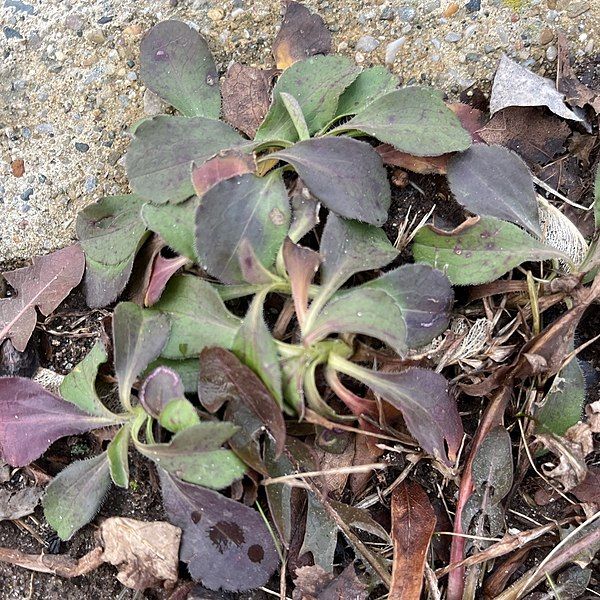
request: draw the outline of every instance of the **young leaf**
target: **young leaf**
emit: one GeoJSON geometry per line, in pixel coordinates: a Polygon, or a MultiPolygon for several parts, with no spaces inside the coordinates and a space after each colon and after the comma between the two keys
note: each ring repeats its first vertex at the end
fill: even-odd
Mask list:
{"type": "Polygon", "coordinates": [[[160,467],[186,481],[193,484],[214,489],[223,489],[243,476],[246,468],[234,453],[221,447],[238,429],[229,422],[202,422],[182,430],[174,435],[170,442],[158,444],[143,444],[137,437],[138,432],[134,431],[133,439],[137,450],[160,467]]]}
{"type": "Polygon", "coordinates": [[[185,391],[184,386],[178,373],[165,366],[159,366],[150,373],[145,379],[141,387],[139,394],[139,400],[145,411],[154,418],[157,419],[160,414],[170,401],[176,398],[184,397],[185,391]]]}
{"type": "Polygon", "coordinates": [[[383,142],[391,144],[400,151],[419,156],[436,156],[449,152],[466,150],[471,144],[471,136],[462,126],[458,118],[445,104],[439,92],[426,88],[406,87],[381,96],[372,102],[348,122],[336,128],[333,132],[338,133],[358,130],[383,142]]]}
{"type": "Polygon", "coordinates": [[[279,31],[273,43],[272,51],[275,58],[278,69],[286,69],[296,62],[318,54],[326,54],[330,52],[332,40],[331,35],[322,18],[317,14],[313,14],[302,4],[292,0],[287,3],[286,11],[279,31]]]}
{"type": "Polygon", "coordinates": [[[218,74],[214,60],[204,38],[182,21],[168,20],[157,23],[144,37],[140,47],[141,77],[147,87],[174,107],[187,117],[199,116],[217,120],[220,115],[221,101],[218,82],[218,74]]]}
{"type": "Polygon", "coordinates": [[[330,366],[339,371],[357,379],[369,387],[384,400],[402,412],[408,430],[423,448],[427,452],[447,462],[446,445],[451,459],[455,459],[462,439],[463,429],[454,399],[448,393],[447,382],[442,375],[422,368],[414,368],[396,373],[379,372],[365,369],[331,354],[329,361],[330,366]]]}
{"type": "Polygon", "coordinates": [[[193,261],[197,261],[195,250],[194,216],[200,200],[195,196],[184,202],[176,205],[168,204],[158,206],[150,203],[144,205],[141,211],[142,218],[148,229],[158,234],[171,249],[193,261]]]}
{"type": "Polygon", "coordinates": [[[264,295],[256,294],[250,306],[234,340],[232,351],[242,362],[253,370],[255,374],[259,376],[265,386],[281,408],[283,404],[281,377],[281,370],[275,342],[270,333],[264,320],[263,313],[264,295]]]}
{"type": "Polygon", "coordinates": [[[511,269],[526,261],[539,261],[547,259],[559,259],[569,262],[568,257],[563,253],[538,241],[515,225],[490,217],[474,217],[467,220],[454,230],[449,232],[428,225],[420,229],[414,238],[413,253],[416,261],[425,262],[446,273],[451,282],[456,285],[471,285],[493,281],[511,269]]]}
{"type": "Polygon", "coordinates": [[[124,425],[117,433],[108,445],[106,454],[109,465],[110,476],[115,485],[127,489],[129,486],[129,467],[128,454],[130,434],[130,429],[129,425],[124,425]]]}
{"type": "Polygon", "coordinates": [[[267,115],[258,130],[255,137],[257,141],[279,140],[296,141],[300,138],[280,96],[281,91],[287,93],[296,99],[304,116],[311,135],[323,128],[334,117],[340,95],[352,83],[361,70],[347,58],[340,56],[318,56],[295,63],[283,72],[276,84],[273,93],[273,102],[267,115]]]}
{"type": "Polygon", "coordinates": [[[166,258],[159,254],[155,258],[152,265],[147,288],[144,297],[144,306],[152,306],[159,300],[169,280],[183,267],[190,264],[189,259],[184,256],[179,256],[171,258],[166,258]]]}
{"type": "Polygon", "coordinates": [[[300,179],[298,179],[295,187],[291,193],[292,221],[289,228],[288,237],[296,244],[319,223],[319,211],[320,205],[318,201],[311,196],[309,190],[305,187],[300,179]]]}
{"type": "Polygon", "coordinates": [[[199,166],[193,165],[191,174],[192,182],[196,193],[200,198],[210,189],[219,182],[244,174],[256,172],[256,163],[253,155],[234,149],[227,151],[223,151],[199,166]]]}
{"type": "Polygon", "coordinates": [[[185,393],[196,393],[197,389],[198,367],[198,363],[197,358],[193,358],[181,360],[171,359],[161,357],[150,364],[146,370],[143,376],[147,377],[152,372],[159,367],[164,367],[175,372],[180,379],[185,393]]]}
{"type": "Polygon", "coordinates": [[[428,548],[435,529],[436,519],[435,513],[424,490],[417,483],[404,481],[393,491],[391,506],[392,528],[392,535],[394,550],[394,557],[392,571],[392,580],[390,588],[390,597],[406,600],[419,600],[421,596],[425,564],[428,548]]]}
{"type": "Polygon", "coordinates": [[[387,219],[387,215],[391,200],[391,193],[386,172],[381,159],[369,144],[349,138],[331,138],[317,138],[299,142],[288,148],[269,154],[268,158],[282,160],[292,165],[312,194],[328,208],[343,217],[370,223],[374,225],[382,225],[387,219]]]}
{"type": "Polygon", "coordinates": [[[91,521],[98,512],[110,487],[111,481],[107,456],[106,452],[90,459],[74,462],[60,472],[51,482],[47,488],[42,502],[44,509],[44,515],[48,523],[52,526],[63,541],[70,539],[76,531],[91,521]]]}
{"type": "Polygon", "coordinates": [[[177,433],[200,423],[200,419],[196,410],[190,401],[183,397],[181,398],[176,398],[170,401],[161,412],[158,418],[160,425],[172,433],[177,433]]]}
{"type": "Polygon", "coordinates": [[[81,247],[77,243],[47,255],[34,258],[32,265],[3,273],[4,280],[15,290],[16,294],[8,298],[0,298],[0,344],[6,339],[11,339],[13,346],[20,352],[24,351],[36,325],[37,319],[36,306],[45,317],[52,313],[81,280],[85,266],[85,260],[81,247]]]}
{"type": "Polygon", "coordinates": [[[62,437],[84,433],[90,430],[116,424],[120,421],[118,416],[107,417],[91,416],[70,403],[51,393],[33,380],[17,377],[2,377],[0,381],[0,453],[4,461],[12,466],[19,467],[25,466],[41,456],[52,443],[62,437]]]}
{"type": "Polygon", "coordinates": [[[278,456],[283,450],[286,432],[285,424],[281,410],[272,396],[252,370],[242,363],[230,352],[222,348],[213,347],[203,350],[200,356],[200,372],[198,388],[198,393],[201,403],[212,412],[217,411],[226,401],[242,404],[249,408],[264,425],[276,443],[276,452],[278,456]]]}
{"type": "Polygon", "coordinates": [[[517,224],[539,237],[541,233],[536,195],[531,174],[528,167],[518,155],[501,146],[487,146],[483,144],[477,144],[464,152],[457,155],[450,160],[448,167],[448,179],[451,190],[459,204],[474,214],[493,217],[517,224]]]}
{"type": "Polygon", "coordinates": [[[337,526],[335,522],[320,502],[316,499],[312,493],[308,493],[308,506],[306,522],[306,531],[302,546],[299,552],[299,557],[307,552],[311,552],[315,563],[329,573],[333,571],[334,554],[337,543],[337,526]]]}
{"type": "Polygon", "coordinates": [[[267,268],[272,265],[287,233],[290,219],[290,212],[287,194],[280,171],[274,171],[263,178],[250,174],[243,175],[220,182],[208,191],[203,197],[196,214],[196,250],[202,264],[209,273],[225,283],[239,283],[244,282],[239,264],[238,251],[241,240],[248,239],[259,261],[267,268]]]}
{"type": "Polygon", "coordinates": [[[180,558],[186,563],[193,579],[201,582],[207,588],[216,590],[241,591],[252,589],[266,584],[280,562],[270,533],[263,519],[257,512],[241,503],[231,500],[216,492],[193,485],[187,484],[159,469],[164,507],[170,521],[183,530],[180,558]]]}
{"type": "Polygon", "coordinates": [[[195,276],[186,275],[173,278],[159,301],[150,311],[164,313],[168,315],[171,326],[171,333],[163,351],[164,358],[179,359],[198,356],[205,346],[216,345],[226,348],[231,347],[241,321],[229,312],[218,294],[210,284],[195,276]]]}
{"type": "Polygon", "coordinates": [[[107,355],[102,341],[98,340],[86,356],[64,379],[60,385],[60,392],[64,400],[73,404],[89,414],[100,417],[114,418],[113,413],[106,408],[98,396],[95,386],[99,366],[107,361],[107,355]]]}
{"type": "Polygon", "coordinates": [[[376,66],[364,70],[344,92],[340,97],[336,112],[336,119],[356,114],[362,111],[372,102],[379,97],[396,89],[398,85],[398,77],[390,72],[387,68],[380,66],[376,66]]]}
{"type": "Polygon", "coordinates": [[[279,97],[283,103],[296,130],[299,140],[308,140],[310,136],[308,129],[302,110],[297,100],[292,95],[285,92],[280,92],[279,97]]]}
{"type": "Polygon", "coordinates": [[[137,128],[127,154],[126,167],[131,188],[140,196],[157,204],[178,203],[192,196],[194,192],[190,176],[191,165],[203,163],[221,150],[241,145],[244,141],[234,130],[224,123],[201,117],[192,118],[161,115],[144,122],[137,128]]]}
{"type": "Polygon", "coordinates": [[[134,258],[147,236],[146,228],[139,215],[144,201],[136,195],[108,196],[82,210],[78,215],[76,223],[76,231],[85,255],[87,268],[84,281],[84,286],[87,304],[91,307],[101,307],[113,302],[123,290],[130,276],[134,258]]]}
{"type": "Polygon", "coordinates": [[[169,320],[164,314],[147,312],[133,303],[126,302],[118,304],[113,315],[113,339],[115,372],[119,385],[119,395],[122,405],[129,409],[131,389],[136,379],[146,368],[149,364],[159,356],[166,343],[169,336],[169,320]]]}

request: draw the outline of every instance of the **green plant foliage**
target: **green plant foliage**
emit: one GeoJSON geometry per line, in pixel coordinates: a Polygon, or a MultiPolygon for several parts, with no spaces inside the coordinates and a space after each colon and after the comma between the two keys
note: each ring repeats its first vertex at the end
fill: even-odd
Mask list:
{"type": "Polygon", "coordinates": [[[106,452],[109,468],[111,478],[114,484],[125,489],[129,488],[129,467],[128,454],[130,434],[130,429],[129,425],[124,425],[117,433],[108,446],[106,452]]]}
{"type": "Polygon", "coordinates": [[[471,285],[493,281],[515,267],[526,261],[538,261],[550,259],[558,259],[570,263],[569,258],[563,253],[538,241],[515,225],[490,217],[479,217],[466,221],[454,231],[447,232],[428,225],[420,229],[414,239],[413,252],[416,261],[425,262],[446,273],[451,282],[456,285],[471,285]]]}
{"type": "Polygon", "coordinates": [[[190,401],[183,397],[170,400],[158,416],[158,420],[161,426],[171,432],[176,433],[200,423],[200,420],[196,411],[190,401]]]}

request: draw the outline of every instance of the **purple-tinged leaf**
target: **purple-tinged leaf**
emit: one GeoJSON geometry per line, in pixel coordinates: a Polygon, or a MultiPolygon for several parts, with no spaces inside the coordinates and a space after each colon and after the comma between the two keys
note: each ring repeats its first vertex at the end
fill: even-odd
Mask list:
{"type": "Polygon", "coordinates": [[[146,368],[149,364],[159,356],[169,337],[169,321],[166,315],[146,311],[132,303],[127,302],[118,304],[113,315],[113,339],[115,372],[119,385],[119,396],[123,407],[129,408],[131,389],[136,379],[146,368]]]}
{"type": "Polygon", "coordinates": [[[539,237],[541,233],[537,202],[531,174],[526,164],[517,154],[501,146],[487,146],[483,144],[477,144],[467,150],[453,157],[449,162],[447,175],[450,188],[458,203],[474,214],[494,217],[517,224],[539,237]]]}
{"type": "Polygon", "coordinates": [[[187,265],[191,264],[189,259],[184,256],[179,256],[171,258],[166,258],[159,254],[155,258],[152,267],[149,280],[144,299],[145,306],[151,306],[158,302],[169,280],[176,274],[178,270],[187,265]]]}
{"type": "Polygon", "coordinates": [[[309,289],[315,275],[321,263],[321,255],[313,250],[293,243],[288,236],[284,241],[283,250],[283,260],[290,279],[295,310],[300,325],[303,326],[308,307],[309,289]]]}
{"type": "Polygon", "coordinates": [[[20,352],[24,351],[37,321],[36,306],[45,317],[52,313],[81,280],[85,266],[84,254],[78,243],[50,254],[34,258],[32,265],[3,273],[3,277],[16,292],[15,296],[0,299],[0,343],[6,339],[11,339],[14,347],[20,352]]]}
{"type": "Polygon", "coordinates": [[[74,533],[93,519],[99,510],[111,485],[110,470],[106,452],[93,458],[72,463],[57,475],[48,486],[42,502],[44,509],[44,515],[49,524],[55,529],[59,537],[64,541],[70,539],[74,533]]]}
{"type": "Polygon", "coordinates": [[[274,263],[279,249],[287,233],[290,219],[289,203],[281,173],[278,169],[263,177],[247,174],[223,181],[211,188],[203,197],[196,214],[196,233],[197,253],[202,266],[212,275],[225,283],[243,283],[243,279],[239,263],[238,249],[241,241],[247,238],[261,264],[268,268],[274,263]]]}
{"type": "Polygon", "coordinates": [[[190,176],[191,164],[201,164],[222,150],[241,145],[246,141],[227,125],[219,121],[198,117],[191,118],[162,115],[141,123],[137,129],[128,151],[126,164],[129,181],[133,190],[142,197],[157,204],[178,203],[193,195],[194,191],[190,176]]]}
{"type": "Polygon", "coordinates": [[[212,412],[216,411],[226,402],[232,402],[242,404],[249,408],[264,425],[275,441],[277,456],[283,451],[286,433],[285,424],[281,410],[277,403],[256,374],[248,367],[239,361],[234,354],[222,348],[207,348],[200,354],[200,371],[198,392],[201,403],[212,412]]]}
{"type": "Polygon", "coordinates": [[[279,407],[283,406],[281,375],[281,370],[275,342],[264,320],[263,309],[265,294],[256,294],[237,333],[232,349],[235,355],[259,377],[267,389],[275,399],[279,407]]]}
{"type": "Polygon", "coordinates": [[[238,429],[230,422],[202,422],[182,430],[175,434],[169,443],[145,444],[139,441],[137,429],[133,431],[133,438],[136,449],[163,469],[189,483],[214,489],[223,489],[242,477],[247,468],[234,453],[221,447],[238,429]]]}
{"type": "Polygon", "coordinates": [[[238,249],[238,259],[240,268],[244,281],[251,284],[259,284],[259,285],[271,283],[279,279],[276,275],[264,267],[258,258],[251,244],[247,238],[243,238],[240,243],[238,249]]]}
{"type": "Polygon", "coordinates": [[[205,39],[183,22],[174,20],[167,20],[157,24],[144,36],[140,47],[141,77],[147,87],[178,110],[187,117],[203,116],[212,119],[218,119],[220,115],[221,103],[218,74],[214,60],[205,39]]]}
{"type": "Polygon", "coordinates": [[[148,414],[154,418],[158,418],[161,412],[172,399],[184,397],[185,390],[179,374],[165,366],[159,366],[147,376],[140,389],[139,398],[140,403],[148,414]]]}
{"type": "Polygon", "coordinates": [[[200,165],[193,165],[191,176],[194,189],[197,195],[201,197],[210,189],[219,182],[241,175],[256,172],[256,164],[254,155],[246,153],[234,149],[221,152],[212,158],[200,165]]]}
{"type": "Polygon", "coordinates": [[[62,437],[84,433],[93,429],[109,426],[119,422],[119,417],[110,418],[90,416],[72,404],[49,392],[39,384],[29,379],[17,377],[0,378],[0,453],[4,461],[13,466],[20,467],[27,465],[41,456],[51,444],[62,437]]]}
{"type": "Polygon", "coordinates": [[[361,381],[384,400],[402,412],[408,430],[419,443],[425,451],[448,463],[445,445],[447,444],[449,458],[455,461],[463,434],[462,423],[454,399],[448,394],[448,383],[442,375],[426,369],[416,368],[396,373],[379,372],[366,369],[331,354],[329,364],[335,369],[361,381]]]}
{"type": "Polygon", "coordinates": [[[76,231],[85,255],[87,269],[84,280],[84,287],[87,304],[91,307],[101,307],[113,302],[124,289],[131,274],[134,258],[147,236],[146,228],[140,217],[143,200],[136,195],[123,195],[106,197],[82,210],[77,217],[76,231]]]}
{"type": "Polygon", "coordinates": [[[278,566],[279,561],[272,537],[259,513],[241,503],[231,500],[216,492],[182,482],[159,468],[164,507],[170,521],[182,529],[181,560],[185,562],[193,579],[214,590],[243,591],[257,588],[265,584],[278,566]]]}
{"type": "Polygon", "coordinates": [[[312,197],[308,188],[304,186],[303,182],[298,178],[294,188],[291,192],[290,198],[292,210],[292,218],[288,234],[289,238],[295,243],[298,243],[302,238],[319,224],[319,215],[320,203],[312,197]]]}
{"type": "Polygon", "coordinates": [[[301,141],[288,148],[269,154],[267,158],[282,160],[292,165],[312,194],[330,210],[345,218],[354,219],[380,226],[386,221],[391,200],[391,193],[387,175],[380,156],[369,144],[354,139],[343,137],[327,137],[301,141]]]}

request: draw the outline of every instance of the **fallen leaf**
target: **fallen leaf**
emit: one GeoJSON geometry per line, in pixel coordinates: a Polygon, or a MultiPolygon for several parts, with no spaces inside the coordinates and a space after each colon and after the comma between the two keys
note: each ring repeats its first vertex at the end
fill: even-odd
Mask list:
{"type": "Polygon", "coordinates": [[[292,595],[293,600],[366,600],[368,596],[367,586],[358,579],[353,563],[351,563],[337,577],[317,565],[305,566],[296,569],[295,588],[292,595]]]}
{"type": "Polygon", "coordinates": [[[498,111],[511,106],[547,106],[552,112],[561,117],[580,122],[584,120],[564,105],[564,94],[556,90],[553,82],[530,71],[508,57],[504,54],[501,59],[493,82],[490,100],[490,114],[494,115],[498,111]]]}
{"type": "Polygon", "coordinates": [[[440,156],[428,157],[420,157],[410,154],[398,151],[391,144],[381,144],[375,148],[383,160],[384,164],[396,166],[420,174],[446,174],[450,154],[444,154],[440,156]]]}
{"type": "Polygon", "coordinates": [[[42,488],[29,486],[15,491],[11,491],[7,489],[0,489],[0,521],[18,519],[34,512],[43,492],[42,488]]]}
{"type": "Polygon", "coordinates": [[[585,478],[585,479],[571,490],[571,493],[576,496],[579,501],[589,503],[600,505],[600,467],[590,467],[585,478]]]}
{"type": "Polygon", "coordinates": [[[23,352],[17,351],[10,340],[7,339],[0,343],[0,377],[13,376],[17,376],[31,378],[39,368],[39,361],[37,349],[37,343],[35,343],[35,339],[30,341],[23,352]]]}
{"type": "Polygon", "coordinates": [[[393,491],[391,504],[392,524],[392,536],[394,551],[394,555],[392,571],[392,581],[389,594],[390,600],[419,600],[423,584],[423,577],[427,552],[435,527],[436,520],[435,513],[424,490],[417,483],[404,481],[393,491]]]}
{"type": "Polygon", "coordinates": [[[67,296],[81,281],[85,266],[85,257],[79,244],[75,244],[50,254],[34,258],[32,265],[3,273],[3,277],[15,291],[17,295],[0,299],[0,342],[6,339],[11,339],[14,346],[18,351],[23,352],[37,322],[36,306],[45,317],[53,312],[67,296]]]}
{"type": "Polygon", "coordinates": [[[331,48],[332,40],[331,35],[322,18],[317,14],[313,14],[302,4],[292,0],[287,2],[287,8],[279,31],[273,43],[272,51],[279,69],[285,69],[298,61],[317,54],[328,54],[331,48]]]}
{"type": "Polygon", "coordinates": [[[118,567],[117,579],[127,587],[138,590],[161,586],[167,589],[173,588],[178,579],[179,550],[181,530],[167,522],[145,522],[129,518],[112,517],[105,520],[100,526],[99,533],[104,549],[103,560],[118,567]]]}
{"type": "Polygon", "coordinates": [[[229,68],[222,82],[221,89],[223,100],[223,119],[232,126],[246,134],[249,138],[253,138],[260,124],[268,112],[271,100],[270,93],[275,70],[266,70],[235,63],[229,68]]]}

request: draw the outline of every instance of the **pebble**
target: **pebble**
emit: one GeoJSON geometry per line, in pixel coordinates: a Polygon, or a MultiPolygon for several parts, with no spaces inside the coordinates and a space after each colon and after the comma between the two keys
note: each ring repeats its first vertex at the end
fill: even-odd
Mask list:
{"type": "Polygon", "coordinates": [[[429,0],[423,4],[423,10],[424,14],[428,14],[440,8],[441,4],[440,0],[429,0]]]}
{"type": "Polygon", "coordinates": [[[593,38],[591,38],[587,43],[584,49],[584,51],[586,54],[590,54],[593,52],[595,43],[593,38]]]}
{"type": "Polygon", "coordinates": [[[19,32],[19,31],[11,27],[6,26],[2,29],[4,34],[7,39],[23,39],[23,37],[19,32]]]}
{"type": "Polygon", "coordinates": [[[445,41],[452,43],[456,43],[462,39],[462,34],[461,34],[457,32],[450,32],[444,37],[445,41]]]}
{"type": "Polygon", "coordinates": [[[386,48],[385,59],[385,64],[389,65],[393,64],[400,49],[404,45],[406,41],[406,37],[400,37],[393,41],[388,44],[386,48]]]}
{"type": "Polygon", "coordinates": [[[75,13],[70,13],[65,20],[65,26],[69,29],[75,31],[81,30],[83,28],[84,22],[82,18],[79,14],[75,13]]]}
{"type": "Polygon", "coordinates": [[[133,24],[125,28],[123,31],[124,34],[133,36],[134,35],[138,35],[142,33],[142,29],[141,25],[137,24],[133,24]]]}
{"type": "Polygon", "coordinates": [[[115,16],[103,16],[96,22],[99,24],[106,24],[112,21],[114,17],[115,16]]]}
{"type": "Polygon", "coordinates": [[[576,18],[588,11],[590,8],[590,2],[573,2],[568,5],[566,12],[570,18],[576,18]]]}
{"type": "Polygon", "coordinates": [[[368,35],[364,35],[358,40],[356,44],[356,49],[357,51],[369,53],[376,49],[381,43],[375,38],[368,35]]]}
{"type": "Polygon", "coordinates": [[[554,38],[554,32],[550,29],[547,28],[543,30],[542,31],[540,35],[540,44],[542,45],[546,45],[550,43],[554,38]]]}
{"type": "Polygon", "coordinates": [[[97,29],[93,29],[86,33],[85,37],[89,41],[95,44],[100,45],[104,43],[106,39],[104,35],[101,31],[97,29]]]}
{"type": "Polygon", "coordinates": [[[35,128],[38,133],[45,134],[52,134],[54,133],[54,129],[52,124],[50,123],[42,123],[38,125],[35,128]]]}
{"type": "Polygon", "coordinates": [[[5,0],[4,5],[5,8],[15,8],[19,12],[23,12],[27,14],[34,14],[34,8],[32,5],[26,4],[19,0],[5,0]]]}
{"type": "Polygon", "coordinates": [[[84,192],[87,194],[91,193],[95,188],[97,185],[97,178],[94,176],[87,176],[84,185],[84,192]]]}
{"type": "Polygon", "coordinates": [[[469,0],[469,1],[465,6],[466,10],[469,12],[476,12],[480,10],[481,6],[481,0],[469,0]]]}
{"type": "Polygon", "coordinates": [[[469,39],[476,31],[478,26],[474,24],[470,24],[464,31],[463,37],[465,41],[466,40],[469,39]]]}
{"type": "Polygon", "coordinates": [[[395,16],[395,11],[390,7],[384,7],[381,12],[380,17],[381,20],[393,20],[395,16]]]}
{"type": "Polygon", "coordinates": [[[20,196],[22,200],[27,201],[28,201],[31,196],[32,196],[34,192],[33,188],[27,188],[20,196]]]}
{"type": "Polygon", "coordinates": [[[218,8],[212,8],[207,11],[207,15],[210,20],[215,21],[219,21],[223,19],[225,15],[223,10],[218,8]]]}
{"type": "Polygon", "coordinates": [[[443,15],[443,16],[447,18],[453,16],[459,9],[460,8],[458,3],[457,2],[453,2],[444,10],[443,15]]]}
{"type": "Polygon", "coordinates": [[[408,22],[412,22],[415,18],[416,14],[416,10],[411,7],[400,7],[397,12],[398,16],[401,21],[408,22]]]}
{"type": "Polygon", "coordinates": [[[76,150],[83,153],[87,152],[89,150],[89,146],[87,143],[79,142],[75,142],[75,146],[76,150]]]}
{"type": "Polygon", "coordinates": [[[150,90],[146,89],[143,96],[143,109],[145,114],[149,116],[153,116],[159,114],[163,112],[163,102],[161,98],[150,90]]]}
{"type": "Polygon", "coordinates": [[[16,159],[11,162],[11,167],[12,173],[14,177],[22,177],[25,172],[25,167],[23,159],[16,159]]]}
{"type": "Polygon", "coordinates": [[[558,52],[556,46],[552,45],[546,49],[546,56],[547,60],[552,61],[556,60],[558,52]]]}

